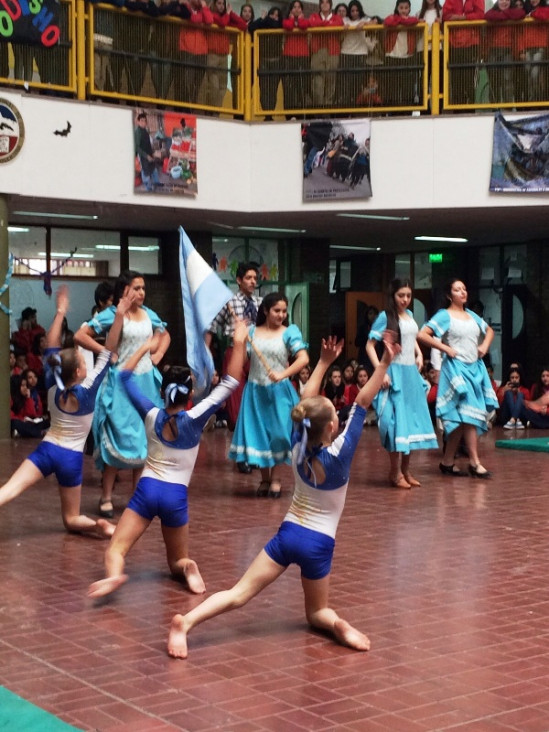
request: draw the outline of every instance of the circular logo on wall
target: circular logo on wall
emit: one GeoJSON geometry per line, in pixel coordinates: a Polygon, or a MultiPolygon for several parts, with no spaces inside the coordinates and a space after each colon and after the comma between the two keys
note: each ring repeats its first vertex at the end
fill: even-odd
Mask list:
{"type": "Polygon", "coordinates": [[[8,100],[0,98],[0,163],[4,163],[14,159],[21,149],[24,141],[24,124],[21,115],[15,106],[8,100]]]}

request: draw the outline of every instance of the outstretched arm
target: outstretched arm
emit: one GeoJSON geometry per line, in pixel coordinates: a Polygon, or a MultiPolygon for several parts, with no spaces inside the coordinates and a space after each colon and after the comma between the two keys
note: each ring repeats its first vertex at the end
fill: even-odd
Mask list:
{"type": "Polygon", "coordinates": [[[233,338],[233,349],[230,360],[227,367],[227,374],[240,382],[246,357],[246,344],[248,336],[248,330],[245,321],[241,320],[235,319],[235,326],[233,338]]]}
{"type": "Polygon", "coordinates": [[[396,334],[390,331],[385,331],[383,335],[384,352],[381,360],[376,367],[372,375],[368,381],[359,392],[355,400],[356,403],[365,408],[369,406],[382,385],[388,368],[393,358],[400,352],[401,348],[399,344],[395,343],[396,334]]]}
{"type": "Polygon", "coordinates": [[[343,349],[344,341],[342,338],[339,342],[335,336],[330,336],[326,339],[322,339],[320,357],[301,395],[302,399],[318,395],[320,392],[322,381],[326,372],[329,367],[340,355],[343,349]]]}
{"type": "Polygon", "coordinates": [[[56,295],[56,300],[57,308],[55,316],[47,333],[46,338],[47,348],[60,348],[62,343],[62,332],[63,320],[69,308],[69,304],[68,289],[66,285],[63,285],[58,288],[56,295]]]}
{"type": "Polygon", "coordinates": [[[152,351],[160,334],[155,333],[146,340],[130,357],[126,362],[123,368],[124,371],[134,371],[142,357],[149,351],[152,351]]]}

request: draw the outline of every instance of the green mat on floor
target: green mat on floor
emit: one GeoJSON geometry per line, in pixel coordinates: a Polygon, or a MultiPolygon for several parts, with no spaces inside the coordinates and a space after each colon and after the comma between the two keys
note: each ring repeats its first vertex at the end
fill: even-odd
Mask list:
{"type": "Polygon", "coordinates": [[[78,730],[73,727],[4,688],[0,687],[0,730],[6,730],[6,732],[67,732],[78,730]]]}
{"type": "Polygon", "coordinates": [[[500,448],[520,450],[542,452],[549,452],[549,438],[545,437],[540,438],[522,439],[516,439],[498,440],[495,442],[495,446],[500,448]]]}

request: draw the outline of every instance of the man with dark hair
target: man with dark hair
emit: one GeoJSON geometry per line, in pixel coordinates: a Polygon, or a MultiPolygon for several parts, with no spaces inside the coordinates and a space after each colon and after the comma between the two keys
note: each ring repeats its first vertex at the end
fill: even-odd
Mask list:
{"type": "Polygon", "coordinates": [[[141,166],[141,176],[143,184],[147,191],[153,192],[156,186],[160,184],[152,146],[150,134],[147,128],[147,116],[145,112],[142,112],[137,115],[136,120],[137,125],[135,131],[135,151],[139,158],[141,166]]]}
{"type": "Polygon", "coordinates": [[[112,305],[114,292],[114,288],[112,284],[106,281],[103,281],[97,285],[94,294],[94,300],[99,312],[112,305]]]}
{"type": "Polygon", "coordinates": [[[37,323],[37,310],[29,306],[23,309],[21,316],[20,325],[19,329],[12,334],[12,339],[16,345],[26,353],[31,350],[34,339],[38,334],[45,335],[45,329],[37,323]]]}
{"type": "MultiPolygon", "coordinates": [[[[215,318],[206,337],[206,344],[210,346],[213,335],[219,332],[225,337],[230,339],[230,344],[225,352],[223,360],[223,373],[227,372],[226,367],[232,351],[232,337],[234,330],[234,318],[247,320],[250,324],[256,322],[258,310],[263,299],[253,294],[257,286],[259,274],[259,265],[254,262],[240,262],[236,272],[236,279],[239,289],[215,318]]],[[[227,401],[226,408],[228,415],[228,428],[234,430],[249,366],[246,362],[245,369],[245,376],[241,381],[238,388],[232,393],[227,401]]],[[[250,466],[244,462],[238,462],[237,467],[242,474],[251,472],[250,466]]]]}

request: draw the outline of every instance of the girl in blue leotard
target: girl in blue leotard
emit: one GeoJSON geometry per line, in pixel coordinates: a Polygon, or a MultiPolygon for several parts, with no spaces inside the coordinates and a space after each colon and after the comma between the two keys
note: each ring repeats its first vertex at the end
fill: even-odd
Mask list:
{"type": "Polygon", "coordinates": [[[155,348],[154,337],[148,339],[129,359],[119,377],[133,405],[144,421],[147,438],[147,456],[145,466],[135,491],[117,526],[105,555],[106,577],[92,584],[88,593],[91,598],[102,597],[119,588],[127,579],[124,569],[126,555],[156,516],[160,517],[168,564],[173,576],[183,579],[190,591],[199,594],[205,592],[205,586],[195,561],[188,557],[188,522],[187,491],[198,452],[201,435],[207,421],[238,386],[241,378],[246,354],[247,329],[243,321],[237,321],[233,337],[234,347],[224,379],[207,397],[187,412],[186,408],[192,394],[192,380],[189,368],[171,367],[165,375],[162,389],[166,408],[160,409],[140,391],[133,373],[144,355],[155,348]]]}
{"type": "Polygon", "coordinates": [[[28,456],[0,491],[0,506],[10,501],[41,479],[55,472],[58,481],[63,522],[67,530],[75,532],[91,532],[104,537],[112,536],[115,526],[105,519],[94,520],[80,513],[83,454],[84,445],[91,426],[96,395],[110,362],[111,349],[115,347],[119,336],[125,310],[130,305],[127,299],[121,301],[104,348],[100,350],[94,370],[88,376],[84,356],[75,348],[61,350],[61,333],[64,318],[69,306],[67,289],[63,287],[57,292],[57,311],[47,336],[47,346],[45,354],[45,382],[48,393],[48,405],[51,418],[51,427],[37,449],[28,456]]]}
{"type": "Polygon", "coordinates": [[[301,400],[292,410],[291,416],[295,427],[292,437],[292,463],[295,485],[292,503],[276,536],[267,543],[243,576],[232,589],[214,594],[184,616],[179,614],[173,616],[168,641],[168,654],[177,658],[187,658],[187,633],[198,624],[221,613],[244,605],[283,573],[292,562],[300,565],[307,620],[312,627],[331,632],[340,643],[360,651],[367,651],[370,646],[369,639],[336,614],[328,605],[329,579],[337,526],[344,504],[352,459],[361,435],[366,409],[379,388],[392,358],[399,349],[386,336],[384,354],[372,377],[359,392],[349,415],[344,431],[336,437],[339,424],[334,406],[327,398],[318,395],[325,372],[342,351],[343,342],[330,337],[322,346],[320,359],[305,387],[301,400]]]}

